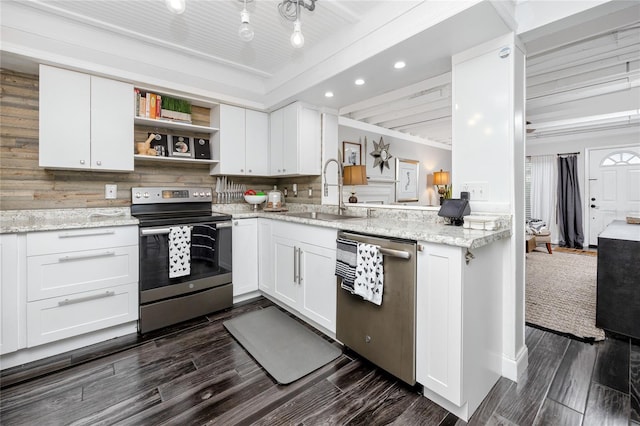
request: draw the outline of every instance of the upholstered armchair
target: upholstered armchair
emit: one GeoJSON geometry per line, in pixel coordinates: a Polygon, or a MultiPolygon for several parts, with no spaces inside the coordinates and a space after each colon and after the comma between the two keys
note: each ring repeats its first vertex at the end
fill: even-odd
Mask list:
{"type": "MultiPolygon", "coordinates": [[[[534,238],[527,238],[528,241],[532,240],[536,242],[533,245],[545,244],[549,254],[552,254],[551,239],[551,233],[544,222],[539,220],[533,219],[529,219],[526,224],[526,232],[528,236],[534,238]]],[[[527,246],[527,253],[531,248],[529,243],[527,246]]]]}

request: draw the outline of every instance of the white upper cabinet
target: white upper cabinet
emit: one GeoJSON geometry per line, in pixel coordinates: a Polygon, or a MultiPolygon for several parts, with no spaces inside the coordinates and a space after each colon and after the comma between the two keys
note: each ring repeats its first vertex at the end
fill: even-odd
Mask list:
{"type": "Polygon", "coordinates": [[[296,102],[271,113],[270,120],[270,172],[271,176],[290,175],[321,175],[321,137],[320,114],[317,110],[296,102]]]}
{"type": "Polygon", "coordinates": [[[245,115],[246,154],[245,158],[246,172],[247,175],[254,175],[265,176],[269,174],[269,114],[251,110],[246,110],[245,115]]]}
{"type": "Polygon", "coordinates": [[[214,158],[220,162],[211,167],[211,174],[244,175],[253,175],[264,176],[268,175],[268,167],[269,127],[268,114],[228,105],[220,105],[213,114],[213,121],[220,129],[214,137],[214,158]]]}
{"type": "Polygon", "coordinates": [[[134,135],[133,116],[132,112],[134,108],[133,85],[67,70],[41,65],[40,70],[39,166],[47,168],[82,169],[100,171],[130,171],[134,169],[133,145],[134,135]]]}

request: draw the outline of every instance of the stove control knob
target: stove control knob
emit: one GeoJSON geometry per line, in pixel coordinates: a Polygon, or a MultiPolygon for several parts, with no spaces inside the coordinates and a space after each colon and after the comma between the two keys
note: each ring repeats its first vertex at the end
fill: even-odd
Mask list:
{"type": "Polygon", "coordinates": [[[144,193],[144,198],[149,198],[150,194],[147,192],[144,193]]]}
{"type": "Polygon", "coordinates": [[[141,198],[141,194],[140,192],[136,192],[135,195],[136,198],[141,198]]]}
{"type": "Polygon", "coordinates": [[[205,196],[205,193],[204,192],[200,192],[200,196],[203,197],[205,196]]]}
{"type": "Polygon", "coordinates": [[[211,197],[212,193],[211,195],[211,192],[206,192],[206,196],[209,197],[211,197]]]}
{"type": "Polygon", "coordinates": [[[194,192],[193,195],[193,197],[198,197],[198,193],[196,192],[194,192]]]}

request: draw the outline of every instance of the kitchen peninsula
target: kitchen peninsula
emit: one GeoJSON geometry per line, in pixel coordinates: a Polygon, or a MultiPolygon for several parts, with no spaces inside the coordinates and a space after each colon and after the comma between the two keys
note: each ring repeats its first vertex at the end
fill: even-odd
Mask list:
{"type": "MultiPolygon", "coordinates": [[[[495,263],[499,262],[500,246],[511,234],[509,217],[497,217],[502,226],[496,231],[473,230],[444,225],[434,210],[404,210],[349,207],[347,214],[352,217],[329,221],[294,216],[283,213],[251,212],[249,204],[213,204],[214,210],[233,214],[235,225],[243,221],[257,221],[261,232],[277,223],[289,223],[305,227],[305,234],[321,228],[330,233],[328,252],[335,258],[335,235],[341,230],[417,241],[420,248],[417,254],[416,335],[416,381],[423,385],[425,395],[462,418],[468,418],[500,376],[500,325],[501,281],[495,263]]],[[[17,275],[29,273],[29,264],[26,260],[25,240],[29,237],[64,230],[135,229],[136,219],[130,216],[128,208],[111,209],[73,209],[2,212],[1,229],[2,237],[15,236],[17,245],[17,275]],[[28,266],[19,270],[19,264],[28,266]]],[[[4,368],[69,350],[68,341],[76,339],[84,344],[91,344],[86,335],[67,338],[32,347],[18,347],[13,351],[3,351],[2,362],[4,368]]],[[[256,282],[255,289],[270,298],[330,336],[335,338],[335,328],[321,324],[313,317],[292,309],[256,282]]],[[[293,213],[311,210],[334,212],[335,206],[290,205],[293,213]]],[[[29,335],[28,324],[19,317],[14,320],[19,334],[29,335]]],[[[28,280],[24,275],[17,280],[21,287],[15,293],[23,294],[21,303],[26,304],[25,288],[28,280]]],[[[270,250],[264,240],[258,241],[259,233],[254,232],[255,250],[270,250]]],[[[328,296],[330,316],[335,316],[335,293],[328,296]]],[[[328,270],[329,289],[335,288],[334,271],[328,270]]],[[[270,258],[263,252],[259,257],[259,263],[270,258]]],[[[23,305],[17,311],[25,310],[23,305]]]]}

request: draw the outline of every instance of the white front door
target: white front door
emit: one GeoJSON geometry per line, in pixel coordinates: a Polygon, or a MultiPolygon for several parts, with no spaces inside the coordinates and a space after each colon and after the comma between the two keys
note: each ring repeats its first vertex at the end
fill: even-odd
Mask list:
{"type": "Polygon", "coordinates": [[[619,219],[623,221],[629,212],[640,212],[640,146],[636,145],[631,147],[596,149],[589,151],[589,191],[588,195],[589,215],[589,245],[597,245],[598,236],[611,221],[619,219]]]}

